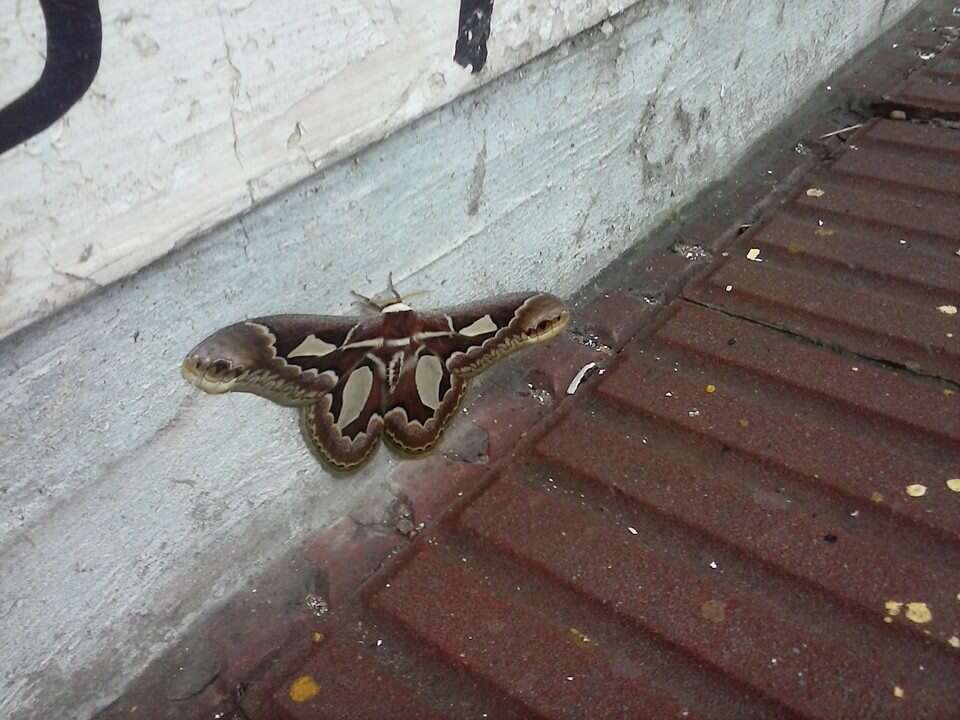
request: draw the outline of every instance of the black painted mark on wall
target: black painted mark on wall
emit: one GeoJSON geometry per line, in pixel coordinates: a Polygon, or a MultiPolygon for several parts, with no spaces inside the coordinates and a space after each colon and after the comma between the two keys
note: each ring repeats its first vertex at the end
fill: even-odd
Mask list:
{"type": "Polygon", "coordinates": [[[491,22],[494,0],[461,0],[459,19],[459,27],[454,56],[454,61],[463,67],[471,66],[471,73],[479,73],[486,63],[487,55],[487,43],[491,30],[491,22]]]}
{"type": "Polygon", "coordinates": [[[101,16],[98,0],[40,0],[46,28],[46,59],[40,78],[29,90],[0,110],[0,155],[46,129],[64,115],[86,92],[95,78],[99,68],[102,46],[102,31],[101,16]]]}

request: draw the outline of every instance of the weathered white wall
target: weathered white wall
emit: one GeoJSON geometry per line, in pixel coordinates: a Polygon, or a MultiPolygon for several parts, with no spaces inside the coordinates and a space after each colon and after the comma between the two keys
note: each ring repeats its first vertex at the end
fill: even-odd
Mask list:
{"type": "MultiPolygon", "coordinates": [[[[0,91],[0,107],[7,105],[28,89],[41,74],[44,64],[46,45],[46,34],[42,21],[38,24],[33,18],[23,17],[16,12],[18,3],[7,3],[0,11],[0,91]]],[[[39,5],[35,5],[28,14],[39,14],[39,5]]]]}
{"type": "Polygon", "coordinates": [[[381,484],[397,461],[383,451],[368,468],[346,479],[328,477],[302,446],[293,413],[251,396],[201,397],[180,379],[178,365],[184,353],[208,332],[244,316],[293,311],[344,312],[350,288],[371,293],[382,288],[387,270],[393,270],[405,290],[430,289],[429,305],[464,300],[500,290],[537,287],[564,293],[574,289],[705,184],[719,177],[751,140],[784,116],[835,67],[904,13],[913,0],[814,0],[757,4],[751,0],[693,2],[647,1],[405,129],[149,267],[0,344],[0,717],[84,717],[119,693],[127,679],[193,621],[286,548],[339,516],[361,494],[381,484]]]}
{"type": "MultiPolygon", "coordinates": [[[[460,3],[453,0],[102,0],[103,50],[99,73],[87,94],[55,125],[0,157],[0,338],[138,269],[204,230],[268,197],[540,53],[630,4],[625,0],[555,0],[549,3],[501,0],[496,4],[488,62],[482,73],[474,75],[453,61],[460,3]]],[[[0,68],[5,102],[38,78],[45,49],[44,20],[37,0],[0,2],[0,68]]]]}

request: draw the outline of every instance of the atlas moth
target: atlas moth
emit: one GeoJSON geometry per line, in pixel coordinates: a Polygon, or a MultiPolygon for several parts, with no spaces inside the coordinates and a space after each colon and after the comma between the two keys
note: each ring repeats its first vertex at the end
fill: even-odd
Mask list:
{"type": "Polygon", "coordinates": [[[565,327],[570,316],[559,299],[547,293],[527,292],[496,296],[473,303],[421,312],[409,307],[389,279],[391,300],[381,302],[357,295],[379,311],[374,317],[354,317],[288,314],[256,318],[225,327],[209,336],[187,354],[181,368],[186,380],[207,393],[244,392],[260,395],[280,404],[299,407],[303,439],[318,458],[338,470],[352,470],[368,460],[383,436],[399,450],[417,455],[435,446],[463,399],[470,379],[511,352],[556,337],[565,327]]]}

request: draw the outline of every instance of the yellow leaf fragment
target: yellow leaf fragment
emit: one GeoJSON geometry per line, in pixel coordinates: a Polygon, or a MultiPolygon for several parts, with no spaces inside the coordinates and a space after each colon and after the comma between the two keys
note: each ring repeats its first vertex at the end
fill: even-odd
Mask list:
{"type": "Polygon", "coordinates": [[[715,385],[711,384],[707,384],[705,388],[705,392],[708,394],[711,394],[715,393],[717,389],[715,385]]]}
{"type": "Polygon", "coordinates": [[[593,643],[592,639],[588,636],[574,627],[570,627],[568,631],[568,637],[571,642],[582,647],[590,647],[593,643]]]}
{"type": "Polygon", "coordinates": [[[927,491],[927,486],[920,484],[912,484],[907,486],[905,490],[908,496],[912,497],[917,498],[921,497],[925,495],[927,491]]]}
{"type": "Polygon", "coordinates": [[[816,229],[815,234],[820,237],[829,237],[835,235],[835,230],[821,227],[816,229]]]}
{"type": "Polygon", "coordinates": [[[947,315],[957,315],[958,311],[957,306],[953,305],[943,305],[938,307],[939,311],[947,315]]]}
{"type": "Polygon", "coordinates": [[[906,604],[907,609],[906,613],[906,617],[913,622],[919,624],[925,624],[931,622],[932,618],[932,613],[926,603],[920,602],[911,602],[906,604]]]}
{"type": "Polygon", "coordinates": [[[948,638],[948,643],[951,647],[956,648],[960,648],[960,637],[955,635],[948,638]]]}
{"type": "Polygon", "coordinates": [[[946,485],[951,491],[955,492],[960,493],[960,478],[954,478],[946,480],[946,485]]]}
{"type": "Polygon", "coordinates": [[[878,504],[883,502],[884,498],[883,494],[875,491],[871,495],[871,499],[873,502],[878,504]]]}
{"type": "Polygon", "coordinates": [[[725,619],[725,602],[712,599],[704,602],[701,607],[701,614],[704,619],[717,624],[722,623],[725,619]]]}
{"type": "Polygon", "coordinates": [[[761,252],[759,248],[751,248],[746,255],[746,259],[751,261],[758,262],[763,262],[760,258],[761,252]]]}
{"type": "Polygon", "coordinates": [[[817,198],[823,197],[825,195],[825,191],[819,188],[810,188],[806,191],[806,195],[810,197],[817,198]]]}
{"type": "Polygon", "coordinates": [[[289,692],[289,696],[292,701],[296,703],[304,703],[316,696],[320,690],[319,686],[313,678],[307,674],[296,679],[291,685],[289,692]]]}
{"type": "Polygon", "coordinates": [[[894,696],[899,699],[903,699],[905,695],[903,688],[899,686],[894,686],[893,691],[894,696]]]}

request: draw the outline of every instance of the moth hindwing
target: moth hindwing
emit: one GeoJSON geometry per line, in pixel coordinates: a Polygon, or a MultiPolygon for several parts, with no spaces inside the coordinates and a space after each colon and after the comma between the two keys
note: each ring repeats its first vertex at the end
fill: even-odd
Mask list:
{"type": "Polygon", "coordinates": [[[566,326],[568,315],[559,299],[542,292],[498,296],[473,304],[420,313],[398,301],[384,306],[378,316],[369,318],[298,315],[282,315],[258,318],[231,325],[211,335],[188,354],[182,365],[186,380],[209,393],[236,391],[258,394],[279,403],[301,407],[301,427],[306,442],[318,457],[338,469],[356,468],[370,457],[383,435],[397,448],[410,453],[422,453],[435,445],[463,399],[470,378],[499,359],[523,347],[552,338],[566,326]]]}

